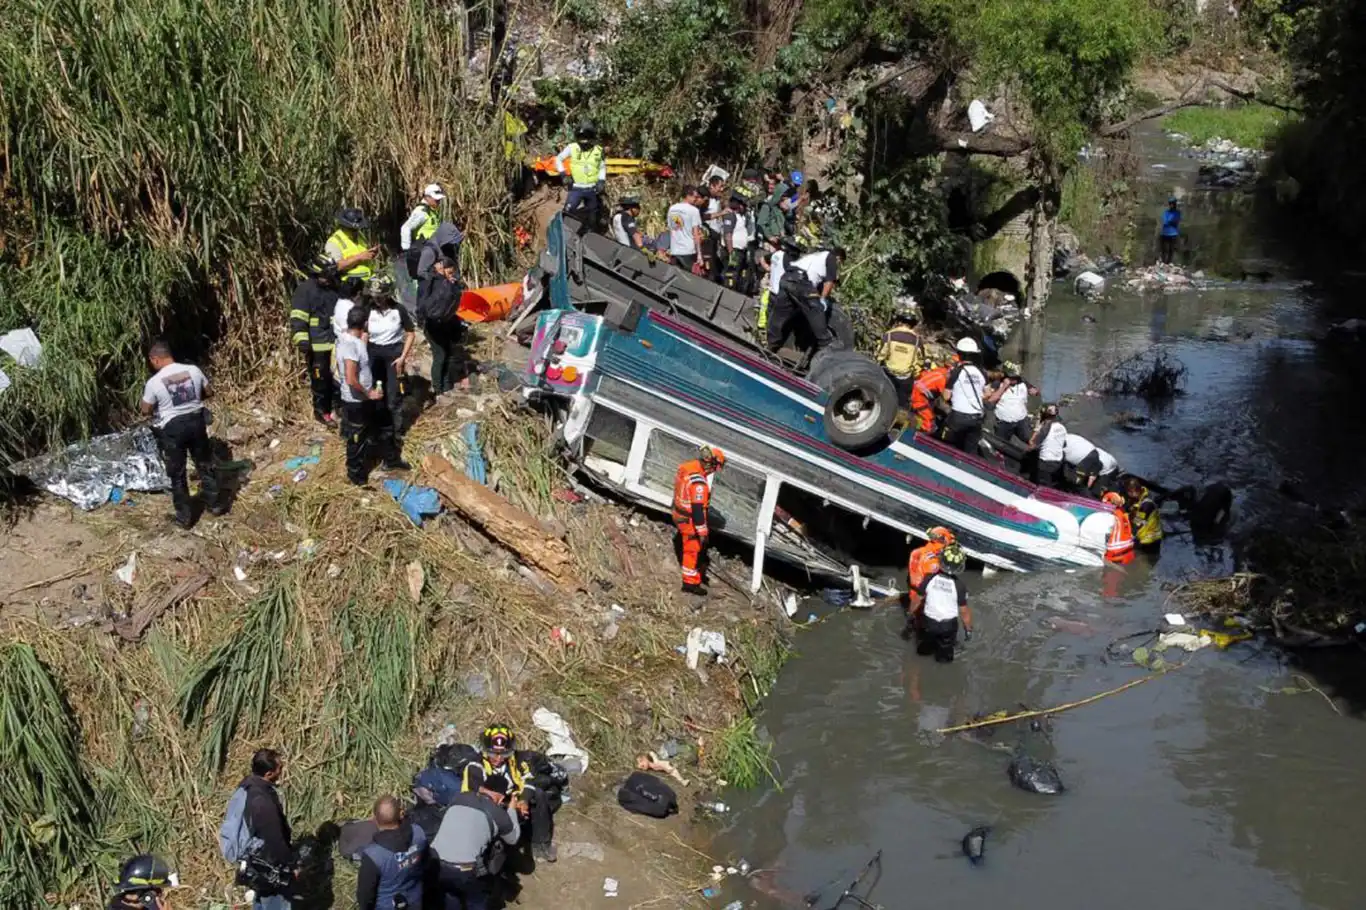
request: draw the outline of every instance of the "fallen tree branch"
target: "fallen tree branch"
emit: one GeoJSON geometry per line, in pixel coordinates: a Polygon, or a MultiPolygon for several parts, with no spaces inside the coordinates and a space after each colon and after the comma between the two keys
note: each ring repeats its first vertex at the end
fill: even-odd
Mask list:
{"type": "Polygon", "coordinates": [[[1205,81],[1210,85],[1219,89],[1242,100],[1281,110],[1290,113],[1303,113],[1303,108],[1270,100],[1254,92],[1240,90],[1225,82],[1208,76],[1205,81]]]}
{"type": "Polygon", "coordinates": [[[940,734],[948,734],[1025,719],[1050,715],[1087,705],[1150,681],[1185,665],[1179,664],[1162,671],[1136,679],[1117,687],[1081,700],[1050,708],[1026,711],[1002,717],[993,717],[955,726],[943,728],[935,731],[940,734]]]}
{"type": "Polygon", "coordinates": [[[184,580],[160,597],[142,607],[127,619],[114,625],[113,629],[124,641],[137,642],[154,620],[167,610],[190,598],[210,582],[209,574],[200,573],[184,580]]]}
{"type": "Polygon", "coordinates": [[[562,538],[550,530],[542,521],[456,470],[449,461],[439,455],[428,455],[423,462],[425,478],[450,506],[492,538],[542,572],[557,584],[569,587],[579,587],[580,583],[573,566],[572,552],[562,538]]]}

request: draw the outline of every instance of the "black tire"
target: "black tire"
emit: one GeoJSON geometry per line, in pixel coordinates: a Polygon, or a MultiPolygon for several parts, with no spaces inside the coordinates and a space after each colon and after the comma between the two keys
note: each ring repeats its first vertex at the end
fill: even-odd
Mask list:
{"type": "Polygon", "coordinates": [[[1190,522],[1193,531],[1202,534],[1221,531],[1229,525],[1232,515],[1233,495],[1231,489],[1223,483],[1215,483],[1205,489],[1190,511],[1190,522]]]}
{"type": "Polygon", "coordinates": [[[897,398],[895,388],[889,378],[879,368],[875,374],[862,368],[840,371],[831,379],[826,387],[829,395],[823,416],[823,423],[826,435],[835,444],[849,451],[860,451],[887,437],[897,415],[897,398]]]}
{"type": "Polygon", "coordinates": [[[828,390],[828,383],[837,376],[845,372],[870,369],[881,373],[881,367],[865,355],[855,351],[841,350],[831,347],[815,352],[805,377],[811,382],[828,390]]]}

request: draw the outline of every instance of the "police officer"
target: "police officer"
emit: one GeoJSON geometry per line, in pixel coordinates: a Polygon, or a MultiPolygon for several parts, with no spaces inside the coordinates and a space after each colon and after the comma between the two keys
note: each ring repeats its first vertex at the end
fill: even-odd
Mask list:
{"type": "Polygon", "coordinates": [[[519,811],[520,803],[510,794],[507,779],[494,775],[473,789],[456,795],[446,809],[431,845],[431,852],[438,862],[437,879],[447,910],[484,910],[490,905],[491,892],[504,863],[507,851],[516,846],[520,838],[519,811]]]}
{"type": "Polygon", "coordinates": [[[326,242],[324,252],[336,265],[344,286],[344,292],[349,295],[358,292],[364,282],[374,275],[374,262],[379,250],[378,245],[366,245],[362,234],[370,227],[368,219],[359,208],[343,208],[336,215],[336,228],[326,242]]]}
{"type": "Polygon", "coordinates": [[[129,859],[123,865],[107,910],[167,910],[168,904],[165,898],[165,891],[177,885],[176,875],[162,859],[149,854],[142,854],[129,859]]]}
{"type": "Polygon", "coordinates": [[[423,880],[428,841],[422,829],[402,816],[400,804],[395,797],[386,795],[376,801],[372,812],[376,831],[373,841],[362,850],[356,888],[356,902],[359,910],[423,910],[423,880]]]}
{"type": "Polygon", "coordinates": [[[566,171],[566,162],[571,185],[563,212],[591,228],[596,225],[600,203],[600,195],[605,188],[606,174],[606,161],[604,149],[597,141],[597,130],[593,123],[585,120],[580,123],[575,132],[575,141],[566,146],[555,159],[562,173],[566,171]]]}
{"type": "Polygon", "coordinates": [[[290,315],[291,339],[304,358],[309,380],[314,418],[328,426],[335,424],[334,405],[335,387],[332,365],[335,338],[331,322],[339,295],[339,274],[334,261],[325,255],[320,255],[310,265],[309,274],[296,288],[292,297],[290,315]]]}
{"type": "Polygon", "coordinates": [[[400,228],[400,246],[403,252],[409,280],[418,280],[418,266],[423,247],[426,241],[433,237],[440,222],[440,204],[446,197],[443,188],[438,183],[431,183],[424,188],[422,198],[412,211],[400,228]]]}
{"type": "Polygon", "coordinates": [[[141,413],[148,418],[154,416],[155,435],[162,453],[171,488],[175,524],[187,529],[193,525],[195,519],[186,472],[187,455],[193,458],[200,480],[202,501],[206,510],[215,517],[228,511],[220,502],[213,452],[207,434],[206,414],[203,402],[213,394],[205,374],[196,366],[178,363],[172,358],[169,346],[160,340],[149,349],[148,360],[155,373],[146,383],[141,401],[141,413]]]}

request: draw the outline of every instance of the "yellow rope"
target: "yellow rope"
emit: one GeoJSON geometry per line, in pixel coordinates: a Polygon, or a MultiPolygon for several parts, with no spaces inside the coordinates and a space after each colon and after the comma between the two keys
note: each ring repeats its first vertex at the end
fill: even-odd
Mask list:
{"type": "Polygon", "coordinates": [[[1184,665],[1179,664],[1162,671],[1130,681],[1113,689],[1077,701],[1046,709],[1026,711],[1001,717],[993,717],[937,730],[938,734],[947,734],[1019,720],[1054,714],[1086,705],[1150,681],[1184,665]]]}

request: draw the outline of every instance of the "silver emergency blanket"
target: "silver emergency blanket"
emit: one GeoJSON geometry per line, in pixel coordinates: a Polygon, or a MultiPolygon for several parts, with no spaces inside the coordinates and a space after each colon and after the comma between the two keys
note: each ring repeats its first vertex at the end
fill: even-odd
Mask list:
{"type": "Polygon", "coordinates": [[[43,490],[71,501],[83,510],[91,510],[107,502],[114,488],[140,492],[166,492],[171,487],[158,447],[150,428],[144,426],[96,437],[86,442],[72,444],[60,452],[36,457],[10,466],[10,473],[26,477],[43,490]]]}

